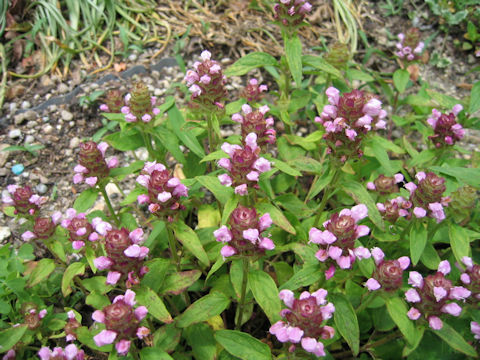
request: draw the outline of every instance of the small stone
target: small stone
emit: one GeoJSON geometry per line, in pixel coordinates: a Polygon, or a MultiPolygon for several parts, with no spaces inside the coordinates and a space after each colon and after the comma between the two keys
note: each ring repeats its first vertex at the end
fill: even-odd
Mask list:
{"type": "Polygon", "coordinates": [[[11,232],[9,227],[7,226],[3,226],[1,227],[0,228],[0,242],[2,242],[6,240],[11,236],[11,232]]]}
{"type": "Polygon", "coordinates": [[[21,108],[23,109],[27,109],[31,107],[31,103],[28,101],[23,101],[21,104],[21,108]]]}
{"type": "Polygon", "coordinates": [[[62,110],[61,113],[61,118],[65,121],[71,121],[73,118],[73,114],[70,112],[66,110],[62,110]]]}
{"type": "Polygon", "coordinates": [[[24,143],[26,144],[30,144],[34,142],[35,140],[35,138],[31,135],[27,135],[25,138],[24,143]]]}
{"type": "Polygon", "coordinates": [[[42,117],[42,121],[45,122],[49,122],[50,120],[51,119],[47,116],[43,116],[45,117],[42,117]]]}
{"type": "Polygon", "coordinates": [[[8,136],[9,138],[14,139],[21,137],[22,133],[20,129],[13,129],[9,131],[8,136]]]}
{"type": "Polygon", "coordinates": [[[49,134],[52,133],[54,129],[50,124],[46,124],[42,129],[45,134],[49,134]]]}
{"type": "Polygon", "coordinates": [[[48,188],[45,184],[41,183],[39,184],[35,187],[35,190],[40,194],[45,194],[47,192],[48,188]]]}
{"type": "Polygon", "coordinates": [[[107,195],[113,199],[118,197],[120,194],[120,192],[118,188],[115,184],[109,182],[105,188],[107,195]]]}
{"type": "Polygon", "coordinates": [[[29,121],[26,126],[27,126],[27,128],[31,129],[37,126],[37,122],[35,121],[29,121]]]}
{"type": "Polygon", "coordinates": [[[4,167],[0,167],[0,177],[3,177],[7,176],[8,172],[6,168],[4,167]]]}
{"type": "Polygon", "coordinates": [[[53,81],[51,79],[48,75],[43,75],[40,80],[43,87],[48,87],[53,85],[53,81]]]}
{"type": "Polygon", "coordinates": [[[8,144],[0,144],[0,168],[3,168],[9,156],[10,152],[6,151],[1,151],[5,148],[11,146],[8,144]]]}
{"type": "Polygon", "coordinates": [[[78,137],[74,137],[70,140],[69,144],[69,148],[72,149],[73,149],[78,147],[80,143],[80,139],[78,137]]]}
{"type": "Polygon", "coordinates": [[[67,93],[69,91],[69,87],[65,84],[64,83],[60,83],[58,86],[58,92],[61,93],[67,93]]]}
{"type": "Polygon", "coordinates": [[[155,96],[159,96],[163,95],[163,93],[162,89],[156,88],[154,90],[154,94],[155,96]]]}
{"type": "Polygon", "coordinates": [[[128,56],[128,60],[132,62],[136,61],[138,57],[136,54],[133,53],[128,56]]]}
{"type": "Polygon", "coordinates": [[[57,109],[57,105],[53,104],[49,106],[48,107],[48,111],[51,112],[55,112],[57,109]]]}
{"type": "Polygon", "coordinates": [[[21,164],[17,164],[13,166],[12,167],[11,169],[12,171],[15,175],[19,175],[23,173],[24,169],[24,166],[21,164]]]}
{"type": "Polygon", "coordinates": [[[30,173],[26,171],[21,174],[21,176],[25,178],[29,178],[30,174],[30,173]]]}
{"type": "Polygon", "coordinates": [[[68,157],[72,155],[73,153],[71,149],[66,149],[65,152],[65,156],[68,157]]]}
{"type": "Polygon", "coordinates": [[[9,109],[11,113],[15,112],[17,110],[18,106],[16,103],[13,102],[9,104],[9,109]]]}

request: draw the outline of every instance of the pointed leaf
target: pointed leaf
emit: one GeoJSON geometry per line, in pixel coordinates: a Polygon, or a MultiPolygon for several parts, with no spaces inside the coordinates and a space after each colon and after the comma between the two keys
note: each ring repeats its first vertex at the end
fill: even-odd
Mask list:
{"type": "Polygon", "coordinates": [[[267,316],[272,324],[281,319],[280,318],[279,314],[281,310],[281,304],[278,295],[279,292],[274,280],[272,279],[270,275],[263,271],[257,270],[248,272],[248,283],[255,299],[267,316]]]}
{"type": "Polygon", "coordinates": [[[180,139],[183,144],[199,157],[202,158],[205,156],[205,152],[195,136],[194,136],[192,132],[185,128],[187,124],[183,116],[176,106],[174,105],[167,111],[170,124],[176,136],[180,139]]]}
{"type": "Polygon", "coordinates": [[[222,185],[216,176],[198,176],[194,178],[214,194],[215,198],[219,200],[224,205],[231,197],[234,193],[234,190],[230,187],[222,185]]]}
{"type": "Polygon", "coordinates": [[[266,66],[277,66],[277,61],[274,57],[267,53],[261,52],[254,52],[246,55],[242,57],[224,71],[225,76],[239,76],[243,75],[247,73],[251,70],[259,67],[266,66]]]}
{"type": "Polygon", "coordinates": [[[449,234],[451,247],[457,261],[461,263],[463,256],[471,256],[470,251],[470,241],[469,237],[464,228],[454,223],[449,223],[449,234]]]}
{"type": "Polygon", "coordinates": [[[438,330],[432,330],[432,332],[443,340],[456,350],[465,354],[472,357],[477,357],[477,353],[473,347],[453,328],[444,321],[443,320],[443,325],[442,329],[438,330]]]}
{"type": "Polygon", "coordinates": [[[28,327],[25,325],[19,325],[21,326],[11,327],[5,330],[0,331],[0,353],[3,353],[9,350],[18,343],[26,331],[28,327]]]}
{"type": "Polygon", "coordinates": [[[244,360],[271,360],[272,358],[269,346],[268,345],[255,338],[250,335],[240,331],[232,330],[218,330],[215,334],[215,338],[225,349],[229,353],[244,360]]]}
{"type": "Polygon", "coordinates": [[[200,276],[203,273],[199,270],[191,270],[189,271],[182,271],[184,272],[170,274],[165,280],[163,285],[161,289],[161,294],[170,293],[176,295],[180,294],[187,288],[197,281],[200,276]]]}
{"type": "Polygon", "coordinates": [[[145,286],[143,286],[136,289],[136,300],[139,305],[147,306],[148,312],[158,320],[165,323],[171,323],[173,320],[160,297],[152,290],[145,286]]]}
{"type": "Polygon", "coordinates": [[[204,249],[196,233],[188,226],[182,221],[177,221],[171,225],[175,233],[176,238],[205,266],[209,266],[209,260],[207,254],[204,249]]]}
{"type": "Polygon", "coordinates": [[[291,37],[287,36],[284,38],[285,43],[285,47],[287,62],[291,73],[294,80],[296,84],[297,88],[300,88],[302,79],[302,44],[297,34],[291,37]]]}
{"type": "Polygon", "coordinates": [[[46,258],[48,259],[43,259],[38,262],[33,270],[30,275],[27,282],[27,287],[32,287],[47,279],[51,273],[55,270],[56,266],[54,260],[46,258]]]}
{"type": "Polygon", "coordinates": [[[78,275],[83,275],[85,271],[85,264],[79,262],[75,262],[75,263],[70,264],[65,271],[62,280],[61,288],[63,296],[65,297],[69,295],[72,291],[71,284],[73,280],[74,277],[78,275]]]}
{"type": "Polygon", "coordinates": [[[355,311],[347,298],[342,294],[330,294],[329,298],[333,303],[335,307],[334,318],[335,325],[342,336],[346,341],[352,350],[353,354],[356,355],[359,353],[359,336],[360,336],[358,320],[355,311]]]}
{"type": "Polygon", "coordinates": [[[187,327],[193,324],[205,321],[214,316],[222,313],[229,305],[230,301],[223,293],[215,291],[201,298],[189,306],[185,311],[185,312],[176,318],[177,326],[181,328],[187,327]]]}
{"type": "Polygon", "coordinates": [[[410,75],[408,71],[404,69],[398,69],[394,72],[393,77],[393,79],[394,85],[397,90],[399,93],[403,93],[405,91],[409,81],[410,75]]]}
{"type": "Polygon", "coordinates": [[[272,219],[273,223],[281,228],[286,231],[294,235],[297,233],[295,229],[288,220],[279,209],[272,204],[268,203],[259,203],[255,205],[259,212],[264,214],[269,213],[272,219]]]}
{"type": "Polygon", "coordinates": [[[415,265],[417,264],[424,250],[427,240],[428,235],[427,230],[422,221],[417,220],[413,225],[410,230],[410,251],[412,263],[415,265]]]}
{"type": "Polygon", "coordinates": [[[84,212],[88,210],[94,204],[97,199],[98,195],[98,191],[94,188],[89,188],[91,189],[84,190],[76,199],[74,203],[73,208],[78,212],[84,212]]]}
{"type": "Polygon", "coordinates": [[[408,309],[406,304],[401,298],[397,297],[385,297],[385,301],[389,315],[393,320],[406,339],[410,344],[415,344],[416,340],[418,336],[416,329],[413,322],[409,319],[407,315],[408,309]]]}

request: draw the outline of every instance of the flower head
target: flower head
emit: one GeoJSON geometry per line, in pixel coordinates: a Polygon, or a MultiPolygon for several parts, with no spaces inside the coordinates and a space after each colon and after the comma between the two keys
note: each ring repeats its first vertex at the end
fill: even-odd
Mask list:
{"type": "Polygon", "coordinates": [[[140,245],[143,240],[143,231],[139,228],[129,232],[126,228],[118,229],[114,229],[110,228],[105,235],[105,250],[108,255],[99,257],[94,260],[95,266],[100,270],[108,269],[107,284],[116,284],[122,278],[126,280],[127,288],[139,283],[141,278],[149,270],[143,265],[143,261],[149,252],[149,248],[140,245]]]}
{"type": "Polygon", "coordinates": [[[254,110],[248,105],[246,104],[242,106],[243,114],[237,113],[232,116],[232,120],[233,120],[241,124],[242,137],[245,138],[251,133],[256,134],[257,138],[256,142],[259,147],[265,146],[267,144],[273,144],[276,140],[276,132],[273,127],[274,121],[272,117],[265,118],[266,114],[269,110],[268,106],[262,106],[259,110],[254,110]]]}
{"type": "Polygon", "coordinates": [[[424,43],[420,39],[420,32],[418,28],[410,28],[405,34],[403,33],[398,34],[399,41],[396,45],[397,50],[394,54],[401,59],[411,61],[415,60],[419,58],[424,49],[424,43]]]}
{"type": "Polygon", "coordinates": [[[455,316],[459,316],[462,309],[454,300],[462,300],[470,296],[470,291],[465,288],[452,285],[452,282],[445,277],[450,271],[450,264],[446,261],[440,261],[437,272],[424,278],[417,272],[410,272],[408,283],[415,287],[405,292],[406,300],[414,304],[408,313],[409,318],[413,320],[417,320],[423,315],[433,330],[439,330],[444,326],[440,316],[445,313],[455,316]]]}
{"type": "Polygon", "coordinates": [[[172,176],[170,171],[162,164],[154,162],[146,162],[141,175],[137,176],[137,182],[144,187],[147,188],[148,194],[140,195],[137,199],[140,204],[148,204],[149,211],[159,217],[167,219],[172,222],[180,210],[186,209],[181,203],[181,197],[188,197],[188,188],[181,183],[180,179],[172,176]]]}
{"type": "Polygon", "coordinates": [[[105,158],[105,154],[108,144],[104,142],[98,144],[92,141],[88,141],[80,144],[79,163],[74,169],[75,173],[73,180],[74,184],[84,182],[90,186],[93,187],[100,181],[108,176],[111,168],[118,166],[118,161],[115,160],[116,158],[111,159],[107,162],[105,158]]]}
{"type": "Polygon", "coordinates": [[[410,264],[410,259],[405,256],[395,260],[385,260],[383,251],[379,247],[371,249],[371,254],[374,259],[376,266],[371,278],[366,282],[365,286],[371,291],[381,289],[385,291],[394,291],[399,289],[402,285],[402,278],[403,272],[410,264]]]}
{"type": "Polygon", "coordinates": [[[196,62],[193,69],[187,71],[185,79],[191,93],[191,98],[190,107],[194,109],[197,108],[212,111],[223,109],[223,103],[226,97],[227,93],[225,88],[226,78],[223,74],[220,64],[216,61],[211,59],[211,53],[205,49],[201,54],[202,62],[196,62]]]}
{"type": "Polygon", "coordinates": [[[327,142],[329,152],[342,162],[344,162],[348,159],[354,157],[362,156],[361,144],[362,140],[370,131],[385,128],[385,120],[387,113],[381,108],[382,103],[372,95],[360,90],[354,90],[341,96],[339,90],[333,87],[326,89],[326,94],[328,98],[329,104],[324,107],[320,117],[316,117],[314,121],[322,124],[326,131],[324,138],[327,142]]]}
{"type": "Polygon", "coordinates": [[[93,319],[98,322],[104,323],[106,329],[99,333],[93,338],[97,346],[103,346],[109,344],[115,343],[115,347],[119,355],[126,355],[129,351],[131,342],[135,337],[142,338],[149,332],[147,328],[138,326],[148,312],[145,306],[134,307],[136,303],[135,298],[135,293],[131,290],[127,290],[124,295],[120,295],[114,298],[113,303],[100,310],[95,311],[92,315],[93,319]]]}
{"type": "Polygon", "coordinates": [[[332,215],[330,219],[323,224],[326,230],[322,231],[316,228],[312,228],[309,233],[309,241],[320,245],[320,249],[316,254],[317,259],[330,265],[326,273],[327,279],[333,276],[335,271],[333,265],[335,263],[342,269],[347,269],[351,268],[356,259],[370,258],[370,253],[365,247],[355,247],[355,240],[368,234],[370,230],[367,226],[356,224],[361,220],[367,216],[368,210],[364,204],[360,204],[350,209],[346,209],[332,215]]]}
{"type": "Polygon", "coordinates": [[[272,250],[275,246],[272,240],[267,236],[261,234],[273,224],[269,214],[267,213],[260,217],[255,208],[248,208],[240,205],[230,214],[229,227],[223,226],[213,232],[216,240],[225,244],[221,252],[224,258],[234,255],[247,256],[256,256],[264,254],[266,250],[272,250]]]}
{"type": "Polygon", "coordinates": [[[411,192],[410,200],[414,208],[413,214],[417,217],[422,217],[428,215],[434,218],[439,222],[445,219],[443,207],[448,204],[449,198],[444,197],[442,196],[446,188],[445,184],[445,179],[431,172],[428,173],[420,172],[415,175],[418,181],[418,186],[412,183],[408,183],[404,186],[411,192]]]}
{"type": "Polygon", "coordinates": [[[240,95],[240,96],[244,98],[249,102],[259,102],[263,97],[263,93],[267,91],[268,89],[267,85],[261,84],[259,84],[258,80],[254,78],[250,79],[247,85],[243,90],[240,95]]]}
{"type": "Polygon", "coordinates": [[[431,117],[427,119],[427,121],[434,131],[434,135],[428,137],[432,140],[437,148],[454,145],[458,141],[462,139],[465,133],[462,125],[457,122],[457,115],[463,108],[460,104],[456,104],[450,113],[444,114],[433,108],[431,117]]]}
{"type": "Polygon", "coordinates": [[[474,264],[472,259],[466,256],[462,258],[462,262],[465,267],[465,271],[461,274],[460,279],[466,289],[471,292],[472,300],[476,301],[480,301],[480,265],[474,264]]]}
{"type": "Polygon", "coordinates": [[[318,356],[325,356],[324,347],[320,339],[329,339],[333,337],[335,332],[332,327],[325,325],[326,321],[331,318],[335,308],[332,303],[328,303],[326,299],[327,291],[321,288],[313,293],[305,291],[301,293],[297,300],[291,290],[284,290],[280,291],[279,296],[288,308],[281,311],[281,315],[286,320],[281,320],[271,326],[269,331],[273,335],[275,335],[280,342],[290,342],[294,344],[300,343],[303,349],[318,356]]]}
{"type": "Polygon", "coordinates": [[[283,28],[291,32],[302,26],[304,24],[304,20],[307,14],[311,12],[312,6],[308,1],[304,0],[281,0],[274,5],[274,17],[283,28]]]}
{"type": "Polygon", "coordinates": [[[79,350],[76,345],[70,344],[63,349],[59,347],[54,347],[53,351],[47,347],[43,347],[39,350],[37,354],[41,360],[84,360],[85,355],[83,350],[79,350]]]}
{"type": "Polygon", "coordinates": [[[2,202],[6,205],[13,206],[15,209],[13,213],[28,216],[36,216],[41,206],[47,201],[47,197],[42,197],[34,193],[30,187],[28,186],[21,187],[16,185],[7,185],[7,193],[2,193],[2,202]]]}

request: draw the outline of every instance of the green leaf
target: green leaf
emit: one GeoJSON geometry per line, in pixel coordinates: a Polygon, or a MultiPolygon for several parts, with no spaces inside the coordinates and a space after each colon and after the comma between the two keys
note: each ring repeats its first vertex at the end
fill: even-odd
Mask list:
{"type": "Polygon", "coordinates": [[[78,212],[83,212],[87,211],[90,207],[92,207],[96,200],[97,200],[98,194],[98,190],[95,188],[90,188],[88,189],[83,191],[76,199],[74,203],[73,208],[78,212]]]}
{"type": "Polygon", "coordinates": [[[151,261],[145,264],[149,269],[148,273],[146,273],[142,279],[142,284],[147,286],[156,292],[160,289],[162,285],[162,281],[159,281],[159,279],[164,279],[168,269],[171,264],[170,259],[156,258],[151,261]]]}
{"type": "Polygon", "coordinates": [[[86,304],[91,306],[96,309],[100,310],[107,306],[111,304],[110,301],[106,295],[102,295],[95,291],[93,291],[86,297],[85,302],[86,304]]]}
{"type": "Polygon", "coordinates": [[[215,339],[224,347],[226,351],[233,355],[238,357],[243,360],[272,360],[270,349],[267,344],[266,344],[246,333],[234,330],[218,330],[215,334],[215,339]]]}
{"type": "Polygon", "coordinates": [[[415,341],[412,345],[407,342],[403,350],[402,355],[405,358],[413,352],[419,345],[423,338],[425,327],[421,326],[417,326],[416,329],[417,336],[415,337],[415,341]]]}
{"type": "Polygon", "coordinates": [[[451,166],[447,167],[431,166],[430,170],[451,176],[474,187],[479,188],[480,186],[480,168],[471,168],[455,167],[451,166]]]}
{"type": "Polygon", "coordinates": [[[410,230],[410,235],[409,233],[410,241],[410,251],[412,263],[415,265],[417,264],[424,250],[425,246],[427,242],[428,233],[426,228],[421,220],[416,220],[410,230]]]}
{"type": "Polygon", "coordinates": [[[376,226],[382,230],[385,228],[383,219],[375,203],[370,195],[367,191],[364,185],[354,181],[342,182],[342,188],[359,204],[365,204],[368,209],[368,217],[376,226]]]}
{"type": "Polygon", "coordinates": [[[165,323],[171,323],[173,320],[171,316],[160,297],[152,290],[146,286],[142,286],[136,289],[136,299],[139,304],[147,307],[149,313],[153,316],[158,320],[165,323]]]}
{"type": "Polygon", "coordinates": [[[192,132],[184,128],[187,124],[183,116],[176,106],[174,104],[168,111],[168,116],[170,124],[176,136],[181,140],[183,144],[199,157],[202,158],[205,156],[205,152],[195,136],[194,136],[192,132]]]}
{"type": "Polygon", "coordinates": [[[296,84],[297,88],[300,88],[302,79],[302,44],[297,34],[291,37],[287,36],[284,38],[285,44],[285,49],[287,62],[291,73],[294,80],[296,84]]]}
{"type": "Polygon", "coordinates": [[[472,114],[480,110],[480,81],[477,81],[472,88],[470,96],[470,101],[468,113],[472,114]]]}
{"type": "Polygon", "coordinates": [[[317,195],[329,184],[330,184],[333,178],[335,171],[331,171],[330,169],[326,168],[325,171],[318,179],[311,189],[311,190],[307,197],[307,201],[313,198],[317,195]]]}
{"type": "Polygon", "coordinates": [[[453,223],[449,223],[449,232],[450,244],[455,257],[460,264],[462,263],[462,258],[465,256],[471,256],[470,251],[470,241],[469,236],[466,232],[463,227],[453,223]]]}
{"type": "Polygon", "coordinates": [[[230,76],[239,76],[244,75],[253,69],[264,66],[277,66],[277,61],[274,57],[267,53],[261,52],[254,52],[246,55],[242,57],[224,71],[224,74],[229,77],[230,76]]]}
{"type": "Polygon", "coordinates": [[[28,279],[27,283],[27,287],[32,287],[47,279],[51,273],[55,270],[56,266],[54,260],[46,258],[39,261],[31,273],[28,279]]]}
{"type": "Polygon", "coordinates": [[[104,140],[110,144],[114,148],[118,150],[123,151],[135,150],[145,145],[142,137],[138,130],[134,128],[125,130],[104,136],[104,140]]]}
{"type": "Polygon", "coordinates": [[[358,320],[355,311],[345,295],[341,294],[330,294],[329,296],[335,307],[334,318],[335,325],[342,336],[346,341],[352,350],[353,354],[356,356],[359,351],[359,338],[360,334],[358,320]]]}
{"type": "Polygon", "coordinates": [[[312,158],[302,156],[302,157],[295,158],[297,159],[291,161],[291,164],[301,171],[320,175],[324,173],[325,169],[322,164],[318,161],[312,158]]]}
{"type": "Polygon", "coordinates": [[[109,175],[109,176],[114,177],[131,174],[136,172],[144,167],[144,161],[138,160],[139,161],[135,161],[128,166],[126,167],[115,168],[110,170],[109,175]]]}
{"type": "Polygon", "coordinates": [[[442,329],[438,330],[432,330],[433,333],[439,337],[448,344],[454,349],[467,355],[473,357],[477,357],[477,354],[474,348],[453,328],[444,321],[443,320],[443,325],[442,329]]]}
{"type": "Polygon", "coordinates": [[[274,224],[278,226],[284,230],[294,235],[297,233],[295,229],[288,220],[283,214],[281,210],[280,210],[271,203],[257,203],[256,206],[257,210],[264,214],[269,213],[272,220],[274,224]]]}
{"type": "Polygon", "coordinates": [[[223,293],[215,291],[201,298],[189,306],[185,311],[185,312],[176,318],[177,327],[184,328],[193,324],[208,320],[210,318],[223,312],[229,305],[230,301],[223,293]]]}
{"type": "Polygon", "coordinates": [[[438,265],[441,260],[434,247],[431,243],[427,240],[424,250],[420,259],[423,264],[428,268],[436,271],[438,267],[438,265]]]}
{"type": "Polygon", "coordinates": [[[433,149],[422,150],[417,156],[412,157],[411,161],[407,162],[410,167],[415,167],[423,164],[431,160],[437,156],[437,152],[433,149]]]}
{"type": "Polygon", "coordinates": [[[219,200],[223,205],[230,199],[234,192],[232,188],[222,185],[216,176],[197,176],[195,179],[199,182],[214,194],[215,198],[219,200]]]}
{"type": "Polygon", "coordinates": [[[174,360],[168,353],[159,348],[145,347],[140,352],[140,359],[143,360],[174,360]]]}
{"type": "Polygon", "coordinates": [[[95,291],[99,293],[100,294],[105,294],[112,290],[112,286],[106,284],[106,277],[104,276],[96,276],[91,278],[83,279],[81,281],[82,285],[89,291],[91,292],[95,291]]]}
{"type": "Polygon", "coordinates": [[[346,72],[346,77],[350,80],[358,80],[367,82],[371,82],[375,80],[371,75],[363,71],[361,71],[357,69],[349,68],[346,72]]]}
{"type": "Polygon", "coordinates": [[[393,79],[394,85],[397,90],[399,93],[403,93],[405,91],[409,81],[410,77],[410,75],[408,71],[404,69],[398,69],[394,72],[393,77],[393,79]]]}
{"type": "Polygon", "coordinates": [[[278,159],[272,159],[273,164],[274,168],[276,168],[282,172],[292,176],[302,176],[301,172],[300,172],[292,167],[286,163],[278,159]]]}
{"type": "Polygon", "coordinates": [[[187,288],[197,281],[202,274],[201,270],[191,270],[189,271],[184,271],[179,273],[175,273],[171,274],[166,278],[161,290],[162,293],[170,293],[176,295],[180,294],[187,288]]]}
{"type": "Polygon", "coordinates": [[[67,297],[72,291],[71,284],[73,280],[74,277],[78,275],[83,275],[85,271],[85,264],[79,262],[75,262],[75,263],[70,264],[65,271],[63,275],[61,287],[62,293],[64,297],[67,297]]]}
{"type": "Polygon", "coordinates": [[[228,155],[222,150],[217,150],[207,155],[200,161],[201,163],[209,161],[217,160],[228,157],[228,155]]]}
{"type": "Polygon", "coordinates": [[[415,344],[417,336],[416,328],[414,327],[414,323],[409,319],[407,315],[408,309],[402,298],[396,297],[385,296],[385,301],[389,315],[393,320],[403,335],[410,344],[415,344]]]}
{"type": "Polygon", "coordinates": [[[426,92],[427,90],[428,95],[432,97],[438,104],[445,108],[452,109],[454,105],[461,103],[459,100],[451,96],[446,95],[442,93],[440,93],[431,89],[427,89],[426,92]]]}
{"type": "Polygon", "coordinates": [[[271,324],[272,324],[279,320],[280,318],[279,314],[281,310],[281,304],[278,295],[279,292],[274,280],[268,274],[263,271],[257,270],[248,272],[248,283],[251,290],[256,301],[265,313],[269,319],[271,324]]]}
{"type": "Polygon", "coordinates": [[[16,345],[20,340],[26,331],[28,327],[25,325],[19,325],[21,326],[11,327],[0,332],[0,353],[6,352],[16,345]]]}
{"type": "Polygon", "coordinates": [[[195,359],[204,360],[216,360],[216,351],[217,349],[213,331],[211,327],[204,323],[198,323],[186,328],[185,334],[188,344],[191,346],[193,353],[195,359]]]}
{"type": "Polygon", "coordinates": [[[370,149],[373,153],[375,157],[381,165],[383,168],[386,176],[392,176],[400,169],[395,169],[392,167],[392,163],[386,150],[379,142],[375,141],[375,139],[372,139],[368,144],[370,149]]]}
{"type": "Polygon", "coordinates": [[[304,55],[302,58],[302,62],[306,65],[311,66],[322,71],[334,76],[336,78],[342,78],[342,75],[340,71],[320,57],[312,55],[304,55]]]}
{"type": "Polygon", "coordinates": [[[179,147],[179,143],[177,138],[173,132],[162,126],[158,126],[154,129],[156,134],[162,143],[164,147],[168,150],[177,161],[185,165],[186,161],[184,155],[179,147]]]}
{"type": "Polygon", "coordinates": [[[233,211],[237,206],[239,202],[239,200],[238,196],[234,195],[232,195],[227,201],[225,204],[222,215],[221,224],[224,225],[228,222],[230,216],[233,211]]]}
{"type": "Polygon", "coordinates": [[[295,273],[287,282],[280,286],[280,289],[283,290],[284,289],[295,290],[301,287],[308,286],[320,280],[324,275],[320,268],[319,263],[304,265],[302,269],[295,273]]]}
{"type": "Polygon", "coordinates": [[[171,224],[173,230],[174,230],[176,238],[182,243],[184,247],[188,249],[203,265],[207,267],[210,265],[208,257],[196,233],[188,226],[182,221],[179,220],[171,224]]]}

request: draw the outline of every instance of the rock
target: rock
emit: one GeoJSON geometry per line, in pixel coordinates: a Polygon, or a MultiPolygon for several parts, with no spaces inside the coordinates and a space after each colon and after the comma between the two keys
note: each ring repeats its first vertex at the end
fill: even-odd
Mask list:
{"type": "Polygon", "coordinates": [[[69,147],[70,149],[74,149],[78,147],[81,141],[78,137],[74,137],[70,140],[69,147]]]}
{"type": "Polygon", "coordinates": [[[34,142],[35,140],[35,138],[31,135],[27,135],[25,138],[24,143],[26,144],[30,144],[34,142]]]}
{"type": "Polygon", "coordinates": [[[13,166],[12,167],[11,169],[12,171],[15,175],[19,175],[23,173],[24,169],[24,166],[21,164],[17,164],[13,166]]]}
{"type": "Polygon", "coordinates": [[[32,110],[28,110],[28,111],[18,114],[14,116],[14,121],[15,125],[19,125],[23,123],[26,120],[31,121],[36,119],[37,118],[37,114],[36,112],[32,110]]]}
{"type": "Polygon", "coordinates": [[[11,232],[8,226],[4,226],[0,227],[0,242],[3,242],[7,240],[11,236],[11,232]]]}
{"type": "Polygon", "coordinates": [[[8,172],[6,168],[4,167],[0,167],[0,177],[3,177],[7,176],[8,172]]]}
{"type": "Polygon", "coordinates": [[[106,206],[105,202],[103,198],[100,198],[88,212],[92,212],[96,210],[104,211],[106,206]]]}
{"type": "Polygon", "coordinates": [[[105,188],[106,192],[109,197],[113,199],[119,196],[120,194],[120,192],[118,188],[115,184],[111,183],[109,183],[105,188]]]}
{"type": "Polygon", "coordinates": [[[65,121],[71,121],[73,118],[73,114],[70,112],[66,110],[62,110],[61,113],[61,118],[65,121]]]}
{"type": "Polygon", "coordinates": [[[7,144],[0,144],[0,168],[3,168],[8,159],[10,152],[6,151],[1,151],[5,148],[11,145],[7,144]]]}
{"type": "Polygon", "coordinates": [[[136,61],[138,56],[134,53],[133,53],[129,55],[128,58],[129,61],[134,62],[136,61]]]}
{"type": "Polygon", "coordinates": [[[41,85],[44,87],[48,87],[53,85],[53,81],[51,79],[48,75],[43,75],[40,79],[41,85]]]}
{"type": "Polygon", "coordinates": [[[49,124],[45,124],[47,125],[43,126],[42,130],[45,134],[49,134],[53,132],[54,128],[49,124]]]}
{"type": "Polygon", "coordinates": [[[35,121],[29,121],[26,126],[27,126],[27,128],[31,129],[37,126],[37,122],[35,121]]]}
{"type": "Polygon", "coordinates": [[[14,139],[21,137],[22,133],[20,129],[13,129],[9,131],[8,136],[9,138],[14,139]]]}
{"type": "Polygon", "coordinates": [[[11,113],[15,112],[16,111],[18,107],[17,103],[16,103],[13,102],[9,104],[9,109],[11,113]]]}
{"type": "Polygon", "coordinates": [[[23,109],[27,109],[31,107],[31,103],[28,101],[23,101],[21,104],[21,108],[23,109]]]}
{"type": "Polygon", "coordinates": [[[59,93],[67,93],[69,91],[69,87],[65,84],[64,83],[60,83],[57,88],[59,93]]]}
{"type": "Polygon", "coordinates": [[[40,194],[45,194],[47,192],[48,188],[45,184],[41,183],[39,184],[35,187],[35,190],[40,194]]]}

